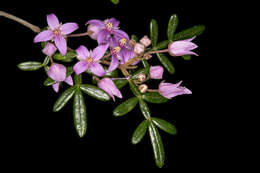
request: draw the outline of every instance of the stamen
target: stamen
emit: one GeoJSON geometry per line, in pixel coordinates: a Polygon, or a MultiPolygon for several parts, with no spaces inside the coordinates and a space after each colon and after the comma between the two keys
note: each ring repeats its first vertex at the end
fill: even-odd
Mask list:
{"type": "Polygon", "coordinates": [[[109,31],[111,31],[113,27],[113,26],[112,22],[108,22],[106,25],[106,29],[109,31]]]}
{"type": "Polygon", "coordinates": [[[120,52],[121,48],[118,46],[116,47],[114,47],[112,51],[112,54],[116,55],[117,54],[120,52]]]}
{"type": "Polygon", "coordinates": [[[127,41],[126,38],[123,38],[119,40],[119,44],[122,48],[123,47],[125,46],[127,41]]]}
{"type": "Polygon", "coordinates": [[[86,61],[89,63],[93,62],[93,59],[90,57],[88,57],[86,61]]]}

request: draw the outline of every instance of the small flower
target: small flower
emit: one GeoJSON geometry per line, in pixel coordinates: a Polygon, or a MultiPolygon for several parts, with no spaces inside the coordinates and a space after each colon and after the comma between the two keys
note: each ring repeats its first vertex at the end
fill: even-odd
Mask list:
{"type": "Polygon", "coordinates": [[[175,56],[191,55],[195,55],[198,56],[197,54],[191,51],[192,50],[198,47],[197,45],[191,42],[195,37],[192,37],[194,38],[178,41],[176,41],[169,44],[168,50],[170,55],[175,56]]]}
{"type": "Polygon", "coordinates": [[[100,27],[93,25],[89,25],[88,28],[88,33],[90,34],[88,34],[93,40],[97,40],[98,35],[101,29],[100,27]]]}
{"type": "Polygon", "coordinates": [[[144,73],[140,73],[138,76],[138,81],[140,82],[144,82],[146,79],[146,75],[144,73]]]}
{"type": "Polygon", "coordinates": [[[145,46],[144,45],[140,43],[136,43],[134,47],[134,52],[137,54],[142,54],[144,51],[145,50],[145,46]]]}
{"type": "Polygon", "coordinates": [[[47,43],[47,44],[43,50],[42,51],[43,53],[50,57],[55,53],[57,49],[54,44],[51,43],[47,43]]]}
{"type": "Polygon", "coordinates": [[[163,83],[165,82],[160,83],[159,88],[159,93],[166,98],[170,99],[176,96],[184,94],[192,94],[192,92],[188,89],[184,87],[183,87],[179,85],[183,82],[181,80],[180,82],[176,84],[168,83],[163,83]]]}
{"type": "Polygon", "coordinates": [[[115,96],[119,97],[117,98],[122,98],[122,95],[120,91],[115,85],[113,81],[109,78],[105,78],[101,79],[98,83],[98,87],[105,91],[106,92],[111,96],[114,101],[115,101],[114,95],[115,96]]]}
{"type": "Polygon", "coordinates": [[[148,87],[146,84],[143,84],[139,86],[139,89],[141,93],[145,93],[147,91],[148,87]]]}
{"type": "Polygon", "coordinates": [[[140,41],[140,43],[144,45],[146,47],[147,47],[151,44],[151,40],[148,38],[149,37],[145,35],[140,41]]]}
{"type": "Polygon", "coordinates": [[[87,48],[84,46],[80,46],[77,50],[76,48],[76,52],[78,56],[79,62],[75,64],[73,68],[76,74],[78,75],[85,71],[89,69],[91,72],[100,77],[104,75],[106,73],[101,64],[100,66],[99,60],[102,58],[106,51],[108,47],[108,44],[104,45],[101,45],[95,48],[94,50],[89,52],[87,48]]]}
{"type": "Polygon", "coordinates": [[[153,79],[162,79],[163,74],[164,70],[163,67],[158,65],[159,66],[152,66],[150,67],[150,71],[149,74],[150,72],[150,77],[153,79]]]}
{"type": "Polygon", "coordinates": [[[53,63],[50,67],[48,71],[48,76],[55,81],[56,81],[56,83],[52,85],[52,86],[56,93],[57,91],[58,93],[60,83],[64,81],[68,84],[72,86],[73,85],[73,81],[71,77],[71,76],[66,77],[66,67],[61,64],[53,63]]]}
{"type": "Polygon", "coordinates": [[[47,17],[48,29],[41,32],[34,38],[34,43],[50,41],[50,40],[54,41],[56,46],[63,56],[66,54],[67,50],[67,45],[65,37],[69,34],[78,29],[78,25],[75,23],[66,23],[62,25],[60,24],[58,19],[55,14],[49,14],[51,15],[47,15],[47,17]]]}

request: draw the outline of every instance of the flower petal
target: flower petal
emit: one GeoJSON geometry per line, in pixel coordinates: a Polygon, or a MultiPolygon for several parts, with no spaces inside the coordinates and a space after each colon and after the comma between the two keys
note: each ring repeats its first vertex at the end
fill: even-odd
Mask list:
{"type": "Polygon", "coordinates": [[[52,86],[55,92],[58,92],[59,91],[59,87],[60,83],[58,82],[52,85],[52,86]]]}
{"type": "Polygon", "coordinates": [[[109,44],[105,44],[101,45],[97,47],[93,50],[92,57],[94,61],[97,61],[103,57],[108,48],[109,44]]]}
{"type": "Polygon", "coordinates": [[[61,35],[59,35],[54,38],[55,44],[58,49],[63,56],[65,56],[67,52],[67,44],[65,38],[61,35]]]}
{"type": "Polygon", "coordinates": [[[51,43],[47,43],[47,44],[43,50],[42,51],[43,53],[50,57],[51,56],[56,52],[57,48],[51,43]]]}
{"type": "Polygon", "coordinates": [[[86,24],[86,25],[90,24],[94,26],[105,27],[105,25],[103,21],[95,19],[91,20],[89,20],[86,24]]]}
{"type": "Polygon", "coordinates": [[[47,15],[47,21],[48,25],[51,29],[52,30],[56,30],[54,29],[58,28],[59,24],[59,21],[56,15],[52,13],[52,14],[47,15]]]}
{"type": "Polygon", "coordinates": [[[108,38],[110,34],[109,32],[105,30],[101,30],[98,35],[97,37],[97,41],[99,45],[102,44],[106,44],[108,42],[108,38]]]}
{"type": "Polygon", "coordinates": [[[98,87],[107,92],[111,97],[115,102],[115,100],[114,95],[120,98],[122,98],[122,95],[120,91],[115,85],[113,81],[109,78],[104,78],[98,82],[98,87]]]}
{"type": "Polygon", "coordinates": [[[79,59],[83,61],[84,60],[85,60],[90,56],[90,52],[89,51],[85,46],[82,45],[80,46],[75,50],[78,55],[79,55],[79,59]]]}
{"type": "Polygon", "coordinates": [[[73,86],[73,80],[71,76],[68,76],[65,80],[66,83],[72,86],[73,86]]]}
{"type": "Polygon", "coordinates": [[[66,77],[66,67],[64,65],[55,63],[51,65],[48,71],[48,76],[52,79],[58,82],[64,81],[66,77]]]}
{"type": "Polygon", "coordinates": [[[34,43],[43,42],[48,41],[53,39],[54,35],[54,33],[53,32],[49,30],[44,30],[46,31],[43,31],[36,35],[36,37],[34,39],[34,43]]]}
{"type": "Polygon", "coordinates": [[[90,67],[90,71],[96,75],[100,77],[105,75],[106,73],[102,65],[98,63],[92,63],[90,67]]]}
{"type": "Polygon", "coordinates": [[[110,19],[106,22],[111,22],[113,25],[113,27],[118,27],[120,23],[117,19],[113,18],[110,19]]]}
{"type": "Polygon", "coordinates": [[[110,72],[114,70],[118,67],[119,63],[118,59],[114,56],[112,56],[112,59],[110,65],[108,69],[108,72],[110,72]]]}
{"type": "Polygon", "coordinates": [[[65,35],[69,34],[73,32],[79,28],[77,23],[67,23],[63,24],[60,28],[61,34],[65,35]]]}
{"type": "Polygon", "coordinates": [[[114,35],[121,38],[127,38],[125,39],[129,40],[129,37],[127,33],[121,30],[117,29],[116,29],[114,30],[113,31],[114,35]]]}
{"type": "Polygon", "coordinates": [[[85,61],[79,61],[79,62],[75,64],[73,68],[74,72],[78,75],[82,73],[83,72],[85,72],[88,68],[88,63],[85,61]]]}

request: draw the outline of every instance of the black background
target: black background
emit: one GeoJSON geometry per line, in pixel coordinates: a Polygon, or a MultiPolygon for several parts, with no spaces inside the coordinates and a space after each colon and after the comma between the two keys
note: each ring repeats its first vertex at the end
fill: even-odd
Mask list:
{"type": "MultiPolygon", "coordinates": [[[[123,169],[156,168],[153,157],[152,149],[148,135],[137,145],[131,145],[131,137],[136,127],[143,119],[138,107],[126,116],[117,118],[112,115],[113,110],[121,101],[105,103],[93,99],[87,96],[85,97],[87,109],[88,127],[86,136],[80,140],[73,127],[72,108],[71,102],[61,111],[57,113],[52,112],[52,106],[59,95],[54,92],[51,87],[45,87],[43,83],[46,77],[44,71],[30,72],[20,71],[16,65],[21,62],[28,61],[43,61],[44,57],[39,44],[33,44],[35,33],[19,24],[1,17],[0,22],[1,73],[2,99],[0,120],[2,143],[6,147],[2,148],[7,152],[5,159],[12,161],[25,161],[46,167],[51,164],[56,164],[60,161],[68,163],[66,166],[82,167],[87,170],[91,168],[123,169]]],[[[213,135],[211,131],[213,120],[210,113],[215,111],[204,109],[209,102],[207,88],[211,85],[208,70],[213,62],[209,60],[210,50],[212,49],[210,33],[212,31],[210,15],[215,5],[210,3],[211,9],[197,3],[191,4],[168,1],[148,1],[145,5],[138,1],[129,1],[123,0],[116,6],[108,1],[91,1],[84,4],[73,2],[54,7],[36,4],[32,7],[9,7],[0,9],[22,18],[42,28],[47,25],[46,15],[54,12],[63,23],[72,21],[78,23],[81,28],[75,32],[82,32],[86,31],[85,22],[91,19],[103,19],[114,17],[121,21],[120,28],[130,34],[136,34],[139,38],[145,35],[149,35],[149,24],[152,17],[159,22],[159,41],[166,39],[166,30],[170,15],[177,13],[179,20],[177,32],[198,24],[204,24],[206,28],[205,32],[193,41],[200,47],[194,51],[201,56],[192,56],[192,61],[185,61],[180,58],[175,58],[168,56],[174,64],[176,71],[175,75],[170,75],[165,70],[164,77],[167,81],[175,83],[183,79],[183,85],[192,90],[193,94],[176,97],[166,104],[158,105],[149,105],[153,116],[160,117],[175,124],[179,133],[174,137],[160,130],[166,153],[165,168],[176,170],[203,169],[208,164],[212,162],[211,155],[215,152],[215,148],[211,145],[213,135]]],[[[87,37],[82,38],[70,38],[68,45],[75,49],[82,44],[92,49],[96,46],[96,42],[87,37]]],[[[127,87],[123,91],[123,96],[127,98],[131,97],[127,87]]],[[[68,86],[64,84],[60,91],[64,90],[68,86]]],[[[155,57],[154,64],[159,63],[155,57]]],[[[89,79],[84,81],[90,83],[89,79]]]]}

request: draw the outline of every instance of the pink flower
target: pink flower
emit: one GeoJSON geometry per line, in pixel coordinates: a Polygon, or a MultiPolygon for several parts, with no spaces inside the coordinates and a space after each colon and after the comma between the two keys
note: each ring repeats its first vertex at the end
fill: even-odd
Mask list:
{"type": "Polygon", "coordinates": [[[153,79],[162,79],[163,74],[164,70],[163,67],[158,65],[159,66],[152,66],[150,67],[150,71],[149,74],[150,72],[150,77],[153,79]]]}
{"type": "Polygon", "coordinates": [[[184,94],[192,94],[192,92],[188,89],[184,87],[183,87],[179,85],[183,82],[181,80],[180,82],[176,84],[168,83],[163,83],[165,82],[160,83],[159,88],[159,93],[166,98],[170,99],[176,96],[184,94]]]}
{"type": "Polygon", "coordinates": [[[144,51],[145,50],[145,46],[143,44],[137,43],[136,43],[134,48],[134,52],[137,54],[142,54],[144,51]]]}
{"type": "Polygon", "coordinates": [[[65,55],[67,51],[67,44],[65,39],[66,35],[67,35],[78,29],[78,25],[75,23],[66,23],[62,25],[60,24],[58,19],[55,14],[49,14],[51,15],[47,15],[47,17],[48,29],[41,32],[34,38],[34,43],[50,41],[50,40],[54,41],[56,46],[63,56],[64,55],[65,55]]]}
{"type": "Polygon", "coordinates": [[[191,51],[192,50],[198,47],[197,45],[191,42],[195,37],[192,37],[194,38],[179,41],[171,42],[173,43],[169,44],[168,50],[170,55],[175,56],[191,55],[195,55],[198,56],[197,54],[191,51]]]}
{"type": "Polygon", "coordinates": [[[151,44],[151,40],[148,38],[149,37],[145,35],[140,41],[140,43],[144,45],[146,47],[147,47],[151,44]]]}
{"type": "Polygon", "coordinates": [[[88,33],[90,34],[88,34],[93,40],[97,40],[98,35],[101,29],[102,28],[94,25],[89,25],[88,28],[88,33]]]}
{"type": "Polygon", "coordinates": [[[47,43],[47,44],[43,50],[42,51],[43,53],[50,57],[56,52],[57,48],[55,47],[56,46],[51,43],[47,43]]]}
{"type": "Polygon", "coordinates": [[[117,98],[122,98],[122,95],[120,91],[115,85],[113,81],[109,78],[104,78],[98,82],[98,87],[107,92],[111,97],[114,101],[115,101],[114,95],[115,96],[119,97],[117,98]]]}
{"type": "Polygon", "coordinates": [[[52,86],[56,93],[57,91],[58,93],[60,83],[64,81],[68,84],[72,86],[73,85],[73,81],[71,76],[66,77],[66,67],[61,64],[53,63],[50,67],[48,71],[48,76],[55,81],[56,81],[56,83],[52,85],[52,86]]]}

